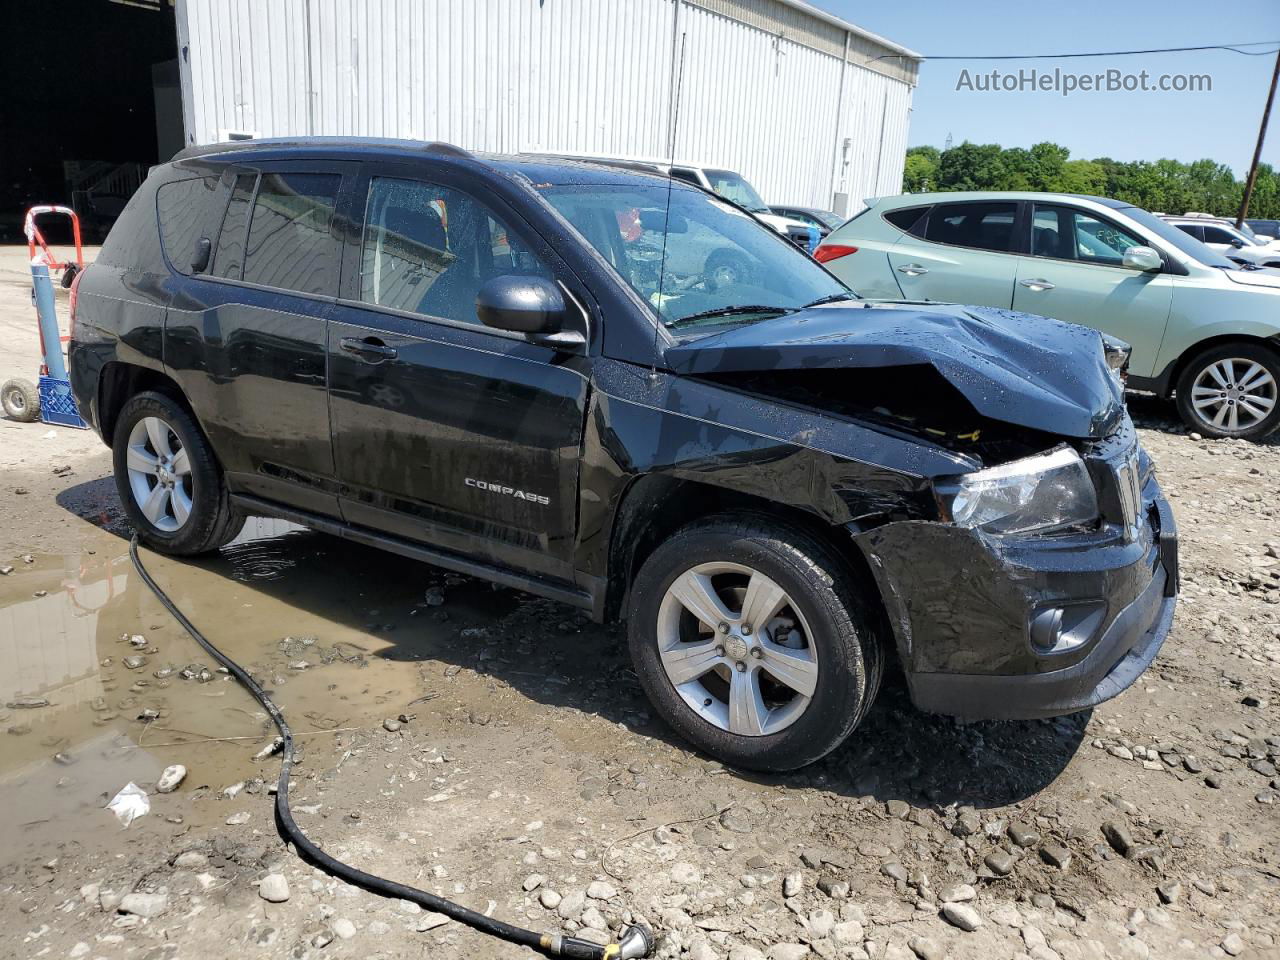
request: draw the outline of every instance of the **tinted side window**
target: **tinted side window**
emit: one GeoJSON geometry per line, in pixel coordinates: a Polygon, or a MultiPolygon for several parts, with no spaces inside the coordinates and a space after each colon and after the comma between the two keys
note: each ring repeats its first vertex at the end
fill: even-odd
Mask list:
{"type": "Polygon", "coordinates": [[[1204,241],[1209,243],[1230,244],[1237,238],[1234,235],[1223,228],[1211,225],[1205,225],[1202,227],[1204,234],[1204,241]]]}
{"type": "Polygon", "coordinates": [[[1179,223],[1173,225],[1183,232],[1199,240],[1204,240],[1203,228],[1197,225],[1179,223]]]}
{"type": "Polygon", "coordinates": [[[925,237],[925,227],[930,207],[915,207],[889,211],[884,214],[884,219],[897,228],[911,235],[921,238],[925,237]]]}
{"type": "Polygon", "coordinates": [[[340,259],[340,242],[332,226],[342,177],[335,174],[289,173],[264,173],[259,184],[249,228],[243,277],[245,281],[306,293],[337,295],[340,259]]]}
{"type": "Polygon", "coordinates": [[[1032,221],[1032,254],[1036,256],[1078,260],[1082,262],[1117,266],[1122,264],[1124,253],[1130,248],[1141,244],[1140,240],[1111,223],[1097,218],[1081,210],[1060,206],[1036,204],[1032,221]]]}
{"type": "Polygon", "coordinates": [[[974,202],[936,205],[927,223],[925,239],[934,242],[1011,253],[1014,248],[1014,223],[1016,216],[1016,203],[1011,202],[974,202]]]}
{"type": "Polygon", "coordinates": [[[243,273],[245,238],[250,206],[256,181],[256,174],[243,174],[236,177],[234,187],[219,235],[211,274],[219,277],[241,279],[243,273]]]}
{"type": "Polygon", "coordinates": [[[219,192],[219,179],[215,177],[199,177],[166,183],[158,189],[156,201],[161,240],[166,255],[174,268],[184,274],[191,275],[196,241],[201,237],[212,237],[216,231],[218,218],[222,211],[216,203],[219,192]]]}
{"type": "Polygon", "coordinates": [[[679,180],[690,183],[696,186],[701,186],[701,182],[695,173],[690,170],[679,168],[672,168],[670,172],[670,176],[679,180]]]}
{"type": "Polygon", "coordinates": [[[509,274],[552,275],[515,233],[473,198],[454,189],[430,183],[392,178],[374,178],[370,184],[362,249],[360,296],[365,302],[466,323],[478,323],[474,301],[481,286],[493,277],[509,274]]]}
{"type": "Polygon", "coordinates": [[[157,273],[167,273],[161,254],[158,230],[155,217],[155,188],[153,180],[148,178],[132,196],[114,223],[97,256],[96,262],[122,269],[131,269],[157,273]]]}

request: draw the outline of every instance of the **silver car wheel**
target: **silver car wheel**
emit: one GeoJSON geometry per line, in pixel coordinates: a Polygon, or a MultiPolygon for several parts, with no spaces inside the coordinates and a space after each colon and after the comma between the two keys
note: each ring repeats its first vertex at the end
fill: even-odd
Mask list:
{"type": "Polygon", "coordinates": [[[191,513],[193,492],[191,470],[188,454],[176,433],[170,425],[158,417],[144,417],[134,425],[129,435],[126,458],[129,486],[136,504],[149,522],[160,531],[173,534],[185,525],[191,513]]]}
{"type": "Polygon", "coordinates": [[[1224,433],[1245,432],[1258,424],[1270,415],[1279,400],[1276,380],[1262,364],[1247,358],[1229,358],[1215,361],[1204,368],[1197,376],[1192,387],[1191,407],[1203,422],[1224,433]]]}
{"type": "Polygon", "coordinates": [[[819,665],[816,647],[802,614],[782,588],[768,576],[745,565],[727,562],[698,564],[677,577],[664,595],[657,618],[657,640],[661,662],[674,689],[694,712],[717,727],[734,735],[757,737],[778,733],[797,721],[808,707],[817,688],[819,665]]]}

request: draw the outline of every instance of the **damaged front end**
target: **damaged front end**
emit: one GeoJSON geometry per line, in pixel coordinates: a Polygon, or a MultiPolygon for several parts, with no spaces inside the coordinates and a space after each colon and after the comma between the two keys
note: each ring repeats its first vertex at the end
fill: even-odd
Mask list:
{"type": "Polygon", "coordinates": [[[705,339],[685,358],[689,373],[718,385],[863,425],[962,457],[958,472],[924,477],[933,494],[933,511],[860,517],[846,527],[877,581],[914,701],[923,709],[974,719],[1045,717],[1086,709],[1121,692],[1149,666],[1170,628],[1178,585],[1177,539],[1174,519],[1123,405],[1124,346],[1083,328],[1002,311],[941,306],[868,304],[856,309],[818,309],[705,339]]]}

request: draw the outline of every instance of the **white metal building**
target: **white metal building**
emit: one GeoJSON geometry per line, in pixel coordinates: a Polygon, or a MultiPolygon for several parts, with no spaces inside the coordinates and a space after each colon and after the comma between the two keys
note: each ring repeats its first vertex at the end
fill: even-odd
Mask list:
{"type": "Polygon", "coordinates": [[[676,109],[674,156],[678,161],[737,170],[754,183],[766,201],[855,210],[863,197],[899,192],[919,55],[797,0],[176,0],[185,133],[189,144],[246,136],[353,135],[444,140],[472,150],[666,157],[672,154],[670,131],[676,109]]]}

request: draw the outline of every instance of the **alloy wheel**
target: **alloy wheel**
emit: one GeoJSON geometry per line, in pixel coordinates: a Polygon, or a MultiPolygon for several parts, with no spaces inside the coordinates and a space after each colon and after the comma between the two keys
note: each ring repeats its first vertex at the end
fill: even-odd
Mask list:
{"type": "Polygon", "coordinates": [[[1191,407],[1203,422],[1224,433],[1246,432],[1271,415],[1279,399],[1276,379],[1260,362],[1246,358],[1225,358],[1210,363],[1197,376],[1192,387],[1191,407]]]}
{"type": "Polygon", "coordinates": [[[168,423],[157,417],[143,417],[134,425],[129,435],[126,459],[129,485],[136,504],[149,522],[159,530],[168,533],[176,532],[184,526],[191,514],[193,493],[191,470],[188,454],[177,434],[168,423]]]}
{"type": "Polygon", "coordinates": [[[725,562],[699,564],[678,575],[664,595],[657,618],[657,640],[661,663],[674,689],[694,712],[720,729],[736,735],[754,737],[776,734],[796,722],[808,707],[817,688],[819,667],[817,651],[805,620],[783,588],[766,575],[745,565],[725,562]]]}

